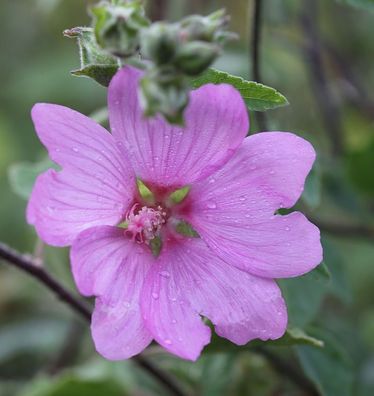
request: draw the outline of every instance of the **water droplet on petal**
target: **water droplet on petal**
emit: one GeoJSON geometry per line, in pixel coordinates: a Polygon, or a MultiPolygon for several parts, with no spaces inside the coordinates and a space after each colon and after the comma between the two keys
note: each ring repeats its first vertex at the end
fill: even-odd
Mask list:
{"type": "Polygon", "coordinates": [[[75,153],[79,152],[79,151],[78,147],[73,147],[72,149],[75,153]]]}
{"type": "Polygon", "coordinates": [[[211,209],[215,209],[217,208],[217,204],[215,202],[211,201],[209,201],[206,206],[207,206],[207,208],[211,209]]]}
{"type": "Polygon", "coordinates": [[[164,340],[165,344],[170,345],[172,344],[172,341],[170,339],[166,339],[164,340]]]}
{"type": "Polygon", "coordinates": [[[169,278],[170,277],[170,273],[167,271],[163,271],[159,272],[159,275],[165,278],[169,278]]]}
{"type": "Polygon", "coordinates": [[[158,293],[153,292],[152,295],[152,296],[156,301],[159,297],[158,293]]]}
{"type": "Polygon", "coordinates": [[[286,231],[290,231],[290,227],[286,226],[285,229],[286,231]]]}

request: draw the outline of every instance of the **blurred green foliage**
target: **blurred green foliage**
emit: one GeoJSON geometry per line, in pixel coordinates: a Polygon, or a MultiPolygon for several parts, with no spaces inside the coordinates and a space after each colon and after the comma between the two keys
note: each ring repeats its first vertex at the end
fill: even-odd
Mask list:
{"type": "MultiPolygon", "coordinates": [[[[290,325],[301,328],[309,335],[324,341],[325,348],[302,345],[286,347],[260,345],[298,370],[302,370],[325,396],[370,396],[374,394],[374,248],[373,244],[374,210],[374,97],[373,92],[374,17],[371,0],[319,0],[318,18],[315,22],[319,32],[323,65],[328,81],[328,88],[337,107],[344,152],[339,158],[331,154],[332,139],[321,109],[326,105],[315,98],[315,81],[305,57],[306,39],[300,17],[309,2],[292,0],[265,0],[261,67],[264,84],[274,87],[286,96],[291,105],[266,112],[269,129],[294,131],[309,139],[318,151],[318,162],[308,179],[303,198],[296,206],[321,225],[325,265],[305,276],[280,282],[288,306],[290,325]],[[352,3],[364,7],[351,8],[352,3]]],[[[23,251],[33,252],[36,242],[36,234],[25,222],[25,201],[11,190],[8,178],[9,171],[18,177],[33,171],[33,166],[13,168],[18,162],[38,162],[45,158],[45,152],[36,138],[30,118],[31,107],[36,102],[51,102],[68,106],[88,114],[106,105],[106,89],[87,79],[74,78],[69,72],[79,64],[75,45],[61,35],[64,29],[90,23],[85,9],[93,1],[73,0],[3,0],[0,4],[1,47],[0,134],[0,239],[23,251]]],[[[46,396],[164,394],[164,390],[131,362],[107,362],[95,353],[88,331],[71,334],[73,314],[33,280],[13,269],[0,265],[0,396],[46,396]],[[68,337],[75,347],[69,361],[57,364],[68,337]]],[[[285,374],[280,374],[258,344],[237,348],[217,337],[197,363],[180,361],[152,345],[146,353],[160,366],[174,374],[188,392],[205,396],[222,395],[289,396],[305,394],[285,374]]],[[[251,76],[247,35],[252,22],[248,18],[251,1],[242,0],[194,1],[148,1],[152,17],[164,16],[174,21],[192,12],[207,14],[224,5],[232,16],[231,28],[242,37],[235,45],[231,45],[215,67],[247,79],[251,76]]],[[[74,290],[66,249],[48,248],[43,252],[48,269],[70,288],[74,290]]],[[[258,131],[255,118],[251,113],[251,132],[258,131]]]]}

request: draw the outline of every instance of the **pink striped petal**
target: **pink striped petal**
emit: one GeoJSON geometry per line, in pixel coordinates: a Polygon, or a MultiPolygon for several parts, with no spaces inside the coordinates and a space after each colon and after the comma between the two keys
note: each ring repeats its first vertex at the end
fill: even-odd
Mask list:
{"type": "Polygon", "coordinates": [[[142,73],[130,67],[125,67],[117,73],[112,80],[109,88],[108,101],[111,129],[118,141],[123,143],[133,163],[137,176],[149,184],[164,186],[180,187],[205,177],[221,167],[233,154],[242,142],[248,131],[249,125],[246,107],[238,91],[228,85],[206,85],[191,93],[190,98],[190,103],[185,113],[186,126],[183,128],[172,126],[160,118],[145,119],[142,114],[137,94],[138,82],[142,73]]]}
{"type": "Polygon", "coordinates": [[[97,351],[106,358],[112,360],[126,359],[139,353],[148,346],[152,339],[150,332],[145,328],[140,311],[140,293],[146,274],[150,267],[152,259],[150,252],[140,245],[124,237],[123,230],[116,227],[100,226],[83,231],[74,242],[71,251],[71,260],[74,277],[79,290],[82,294],[99,296],[96,300],[91,326],[92,334],[97,351]]]}
{"type": "Polygon", "coordinates": [[[92,226],[110,224],[115,224],[122,219],[134,195],[135,187],[135,181],[133,173],[125,154],[118,148],[112,136],[103,128],[87,117],[66,107],[49,104],[36,104],[32,111],[32,116],[38,136],[48,150],[50,158],[62,167],[62,171],[49,170],[38,177],[27,208],[27,218],[29,223],[34,225],[40,237],[49,244],[57,246],[69,245],[80,232],[92,226]]]}
{"type": "Polygon", "coordinates": [[[273,278],[279,278],[297,276],[308,272],[322,261],[322,253],[319,230],[300,213],[294,213],[287,216],[273,215],[278,208],[293,206],[301,194],[306,177],[312,166],[315,156],[312,146],[304,140],[290,133],[272,132],[258,134],[247,138],[235,156],[220,170],[206,180],[193,184],[186,203],[186,218],[195,228],[210,247],[226,262],[255,275],[273,278]]]}

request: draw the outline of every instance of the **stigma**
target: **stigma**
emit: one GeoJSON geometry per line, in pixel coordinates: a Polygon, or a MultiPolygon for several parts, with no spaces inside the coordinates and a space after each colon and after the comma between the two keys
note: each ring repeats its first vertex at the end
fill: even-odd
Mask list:
{"type": "Polygon", "coordinates": [[[125,234],[131,237],[132,240],[138,243],[144,243],[149,244],[150,241],[160,234],[162,226],[166,221],[166,213],[161,206],[155,208],[144,206],[138,210],[141,204],[134,204],[133,206],[126,216],[127,227],[125,234]]]}

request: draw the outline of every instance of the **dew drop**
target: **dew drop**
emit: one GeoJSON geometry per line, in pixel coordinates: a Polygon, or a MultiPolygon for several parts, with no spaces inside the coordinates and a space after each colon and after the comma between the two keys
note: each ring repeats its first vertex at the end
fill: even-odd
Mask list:
{"type": "Polygon", "coordinates": [[[177,320],[173,319],[171,322],[174,324],[178,323],[177,322],[177,320]]]}
{"type": "Polygon", "coordinates": [[[216,209],[217,207],[216,203],[212,201],[209,201],[206,206],[208,207],[206,208],[212,209],[216,209]]]}
{"type": "Polygon", "coordinates": [[[290,231],[290,227],[286,226],[285,229],[286,231],[290,231]]]}
{"type": "Polygon", "coordinates": [[[160,274],[159,275],[165,278],[170,278],[170,273],[167,271],[162,271],[158,273],[160,274]]]}
{"type": "Polygon", "coordinates": [[[153,292],[152,295],[152,296],[156,301],[159,297],[158,293],[153,292]]]}
{"type": "Polygon", "coordinates": [[[170,345],[172,344],[172,341],[170,339],[166,339],[164,340],[165,344],[170,345]]]}
{"type": "Polygon", "coordinates": [[[72,149],[75,153],[79,152],[79,149],[77,147],[73,147],[72,149]]]}

